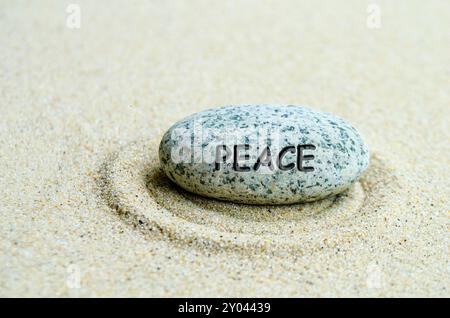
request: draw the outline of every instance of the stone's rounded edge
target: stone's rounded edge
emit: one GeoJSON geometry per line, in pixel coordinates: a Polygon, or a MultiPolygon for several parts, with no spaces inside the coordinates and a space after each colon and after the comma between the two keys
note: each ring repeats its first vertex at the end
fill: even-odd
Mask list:
{"type": "MultiPolygon", "coordinates": [[[[338,195],[347,190],[355,183],[353,182],[345,186],[333,189],[333,191],[327,193],[320,196],[312,197],[302,200],[300,200],[294,197],[290,198],[288,197],[284,197],[280,199],[273,198],[269,198],[269,199],[255,195],[256,196],[248,196],[243,198],[241,194],[231,197],[226,197],[212,193],[200,192],[194,192],[196,194],[206,198],[227,202],[229,202],[247,205],[267,206],[288,205],[292,205],[302,203],[308,203],[317,201],[325,199],[334,196],[338,195]]],[[[176,185],[189,192],[193,192],[189,187],[185,187],[183,183],[179,183],[173,180],[169,177],[176,185]]]]}
{"type": "MultiPolygon", "coordinates": [[[[358,130],[344,119],[329,113],[319,111],[307,106],[283,105],[264,105],[229,105],[216,108],[211,108],[188,116],[178,121],[167,130],[161,141],[159,149],[159,156],[163,170],[170,179],[184,189],[206,197],[239,203],[263,205],[272,204],[276,205],[309,202],[322,199],[342,192],[349,188],[364,172],[369,166],[369,150],[358,130]],[[301,113],[306,116],[312,117],[316,116],[318,121],[329,121],[326,123],[322,122],[318,125],[336,124],[336,122],[352,136],[345,135],[360,147],[351,154],[347,154],[349,159],[357,162],[349,166],[353,168],[335,177],[338,181],[331,184],[334,188],[330,186],[320,190],[302,191],[298,194],[292,194],[277,193],[277,195],[264,194],[256,191],[250,192],[246,189],[218,187],[213,183],[216,188],[212,190],[200,179],[200,183],[194,178],[180,176],[175,171],[179,169],[190,171],[192,175],[198,173],[198,169],[189,164],[173,164],[169,149],[174,144],[171,134],[175,128],[189,128],[193,120],[200,119],[201,124],[207,121],[217,122],[213,115],[222,118],[227,111],[236,112],[236,110],[248,112],[254,112],[256,108],[262,108],[261,112],[268,111],[276,112],[279,108],[301,113]],[[355,152],[360,151],[360,156],[355,152]]],[[[210,175],[214,175],[210,168],[210,164],[203,164],[210,175]]]]}
{"type": "Polygon", "coordinates": [[[349,128],[354,132],[360,146],[360,148],[359,165],[358,163],[359,171],[356,178],[358,178],[366,171],[370,163],[370,150],[361,133],[357,128],[344,119],[341,118],[337,116],[335,116],[335,117],[339,118],[348,125],[349,128]]]}
{"type": "Polygon", "coordinates": [[[168,137],[170,134],[173,126],[167,130],[163,135],[159,143],[158,150],[158,157],[160,164],[161,168],[167,176],[170,179],[175,182],[171,177],[170,173],[167,169],[170,164],[170,159],[166,154],[165,144],[167,141],[168,137]]]}

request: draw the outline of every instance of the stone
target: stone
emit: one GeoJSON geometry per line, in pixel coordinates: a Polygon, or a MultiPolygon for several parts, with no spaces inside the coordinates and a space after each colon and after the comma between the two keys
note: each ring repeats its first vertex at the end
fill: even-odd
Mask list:
{"type": "Polygon", "coordinates": [[[369,163],[369,151],[361,136],[355,128],[344,120],[333,115],[302,106],[284,105],[241,105],[216,108],[196,113],[179,121],[169,128],[162,138],[159,149],[159,156],[162,169],[171,180],[186,190],[206,197],[248,204],[287,204],[313,201],[337,194],[349,188],[362,174],[367,168],[369,163]]]}

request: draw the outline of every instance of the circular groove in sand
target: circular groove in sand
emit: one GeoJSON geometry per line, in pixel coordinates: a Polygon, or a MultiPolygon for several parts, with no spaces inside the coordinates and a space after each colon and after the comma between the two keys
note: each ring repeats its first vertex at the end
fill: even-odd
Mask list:
{"type": "Polygon", "coordinates": [[[389,171],[385,170],[383,163],[376,155],[372,156],[370,168],[361,180],[356,183],[347,191],[337,196],[311,203],[282,206],[254,206],[230,203],[201,197],[184,191],[168,180],[160,169],[157,156],[158,142],[154,140],[149,142],[134,142],[112,155],[102,168],[103,182],[103,194],[109,204],[129,223],[151,237],[167,238],[178,244],[205,247],[218,251],[228,249],[255,252],[267,251],[277,253],[285,253],[294,251],[300,254],[334,246],[341,241],[365,235],[358,227],[362,218],[373,218],[366,207],[369,201],[385,193],[395,191],[398,186],[395,179],[389,171]]]}

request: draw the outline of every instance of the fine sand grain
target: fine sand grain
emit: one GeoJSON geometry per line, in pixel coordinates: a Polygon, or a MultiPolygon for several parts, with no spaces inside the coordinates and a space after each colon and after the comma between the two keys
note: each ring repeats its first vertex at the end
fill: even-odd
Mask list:
{"type": "Polygon", "coordinates": [[[81,10],[81,29],[66,27],[68,1],[13,1],[0,3],[0,218],[0,296],[434,296],[450,297],[449,237],[450,157],[449,87],[450,69],[450,4],[446,1],[376,1],[381,11],[381,28],[372,29],[367,26],[367,2],[355,1],[192,1],[77,1],[81,10]],[[248,103],[303,104],[338,115],[356,126],[365,138],[371,153],[369,170],[347,192],[321,201],[285,206],[257,206],[237,204],[203,198],[180,189],[165,177],[158,163],[158,143],[164,131],[183,116],[215,106],[248,103]]]}

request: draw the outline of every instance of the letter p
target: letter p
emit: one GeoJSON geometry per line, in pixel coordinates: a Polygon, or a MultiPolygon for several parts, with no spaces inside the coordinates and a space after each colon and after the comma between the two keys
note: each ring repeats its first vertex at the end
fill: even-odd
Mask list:
{"type": "Polygon", "coordinates": [[[231,156],[231,152],[229,148],[225,145],[217,145],[216,148],[215,168],[215,172],[216,171],[220,170],[220,164],[221,162],[225,163],[229,158],[231,156]],[[225,154],[222,153],[225,151],[225,154]]]}

